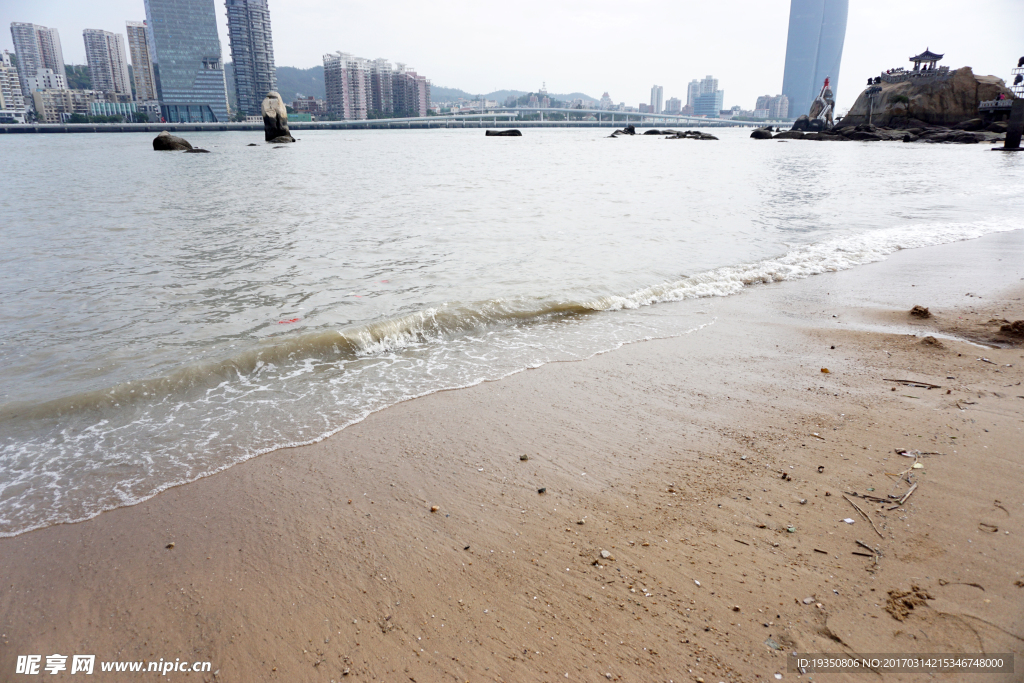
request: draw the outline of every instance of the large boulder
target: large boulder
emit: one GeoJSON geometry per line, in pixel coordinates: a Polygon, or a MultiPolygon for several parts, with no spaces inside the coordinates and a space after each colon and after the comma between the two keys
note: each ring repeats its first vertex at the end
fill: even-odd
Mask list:
{"type": "MultiPolygon", "coordinates": [[[[950,72],[922,78],[914,78],[898,83],[879,83],[880,91],[874,94],[870,105],[872,122],[882,127],[894,127],[898,125],[913,127],[922,123],[933,125],[949,126],[976,118],[980,101],[997,99],[1001,93],[1012,98],[1013,94],[1006,86],[1003,80],[995,76],[976,76],[970,67],[963,67],[950,72]]],[[[855,125],[868,122],[869,96],[864,90],[844,118],[842,123],[855,125]]]]}
{"type": "Polygon", "coordinates": [[[176,151],[191,150],[192,146],[188,141],[182,138],[172,135],[167,131],[162,131],[153,141],[153,149],[157,151],[176,151]]]}
{"type": "Polygon", "coordinates": [[[296,142],[290,133],[288,126],[287,109],[278,92],[270,91],[263,101],[261,107],[265,129],[265,141],[275,143],[296,142]]]}
{"type": "Polygon", "coordinates": [[[502,136],[515,137],[522,136],[522,133],[517,129],[510,129],[508,130],[503,130],[499,131],[495,130],[486,130],[485,136],[502,136]]]}
{"type": "Polygon", "coordinates": [[[772,135],[771,131],[766,129],[760,128],[761,129],[756,129],[751,133],[750,137],[754,139],[772,139],[772,135]]]}
{"type": "Polygon", "coordinates": [[[804,139],[805,136],[803,132],[798,130],[790,130],[781,132],[774,135],[774,139],[804,139]]]}
{"type": "Polygon", "coordinates": [[[810,120],[809,116],[805,115],[801,115],[795,120],[793,125],[790,130],[793,131],[805,131],[809,130],[810,120]]]}

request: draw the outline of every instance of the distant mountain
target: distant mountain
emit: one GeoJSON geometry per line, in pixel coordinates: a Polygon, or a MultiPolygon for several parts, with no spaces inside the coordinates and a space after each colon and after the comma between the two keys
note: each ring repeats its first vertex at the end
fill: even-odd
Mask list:
{"type": "MultiPolygon", "coordinates": [[[[451,101],[463,98],[473,101],[479,97],[480,93],[471,94],[459,89],[438,87],[431,85],[431,99],[436,102],[451,101]]],[[[517,98],[537,91],[500,90],[482,94],[487,100],[494,100],[503,103],[508,97],[513,96],[517,98]]],[[[549,93],[549,97],[554,100],[568,101],[579,99],[598,101],[600,99],[578,92],[567,94],[549,93]]]]}
{"type": "MultiPolygon", "coordinates": [[[[290,105],[299,95],[305,96],[312,95],[320,99],[325,99],[324,75],[322,66],[316,66],[306,69],[280,66],[276,68],[278,91],[284,102],[290,105]]],[[[235,90],[233,63],[227,62],[225,66],[225,76],[229,98],[232,108],[237,107],[237,96],[235,90]]]]}
{"type": "Polygon", "coordinates": [[[305,69],[301,69],[294,67],[277,67],[278,91],[286,103],[291,103],[298,95],[307,96],[312,95],[320,99],[324,99],[326,95],[324,79],[324,66],[320,65],[305,69]]]}
{"type": "MultiPolygon", "coordinates": [[[[280,66],[276,67],[278,86],[278,91],[285,102],[290,104],[298,95],[307,96],[312,95],[321,99],[325,98],[324,72],[322,65],[304,69],[293,67],[280,66]]],[[[460,89],[431,85],[431,100],[437,102],[452,101],[460,99],[476,100],[482,93],[471,93],[460,89]]],[[[510,96],[520,97],[531,93],[526,91],[512,90],[499,90],[482,95],[487,99],[502,102],[510,96]]],[[[225,71],[230,101],[235,102],[233,67],[232,63],[225,63],[225,71]]],[[[582,93],[577,92],[568,94],[548,94],[552,99],[561,100],[585,99],[597,101],[598,99],[582,93]]]]}

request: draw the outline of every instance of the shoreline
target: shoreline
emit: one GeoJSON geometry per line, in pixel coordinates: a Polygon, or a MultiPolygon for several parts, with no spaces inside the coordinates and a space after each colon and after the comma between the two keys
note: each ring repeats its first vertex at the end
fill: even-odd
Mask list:
{"type": "MultiPolygon", "coordinates": [[[[340,680],[344,671],[358,680],[549,680],[574,678],[625,680],[770,680],[785,670],[785,651],[944,652],[975,642],[987,652],[1022,652],[1020,545],[1020,430],[1024,401],[1003,386],[1024,376],[1021,347],[985,350],[993,365],[973,360],[978,347],[948,338],[987,328],[987,315],[1024,315],[1021,286],[1005,277],[972,287],[984,299],[954,306],[959,283],[929,282],[900,308],[852,306],[863,294],[843,294],[843,284],[885,276],[905,280],[944,254],[963,270],[972,246],[961,243],[919,250],[857,269],[751,289],[740,296],[702,302],[717,323],[687,336],[635,343],[578,362],[552,363],[499,380],[398,403],[314,445],[278,450],[85,522],[42,529],[0,540],[0,571],[10,580],[0,596],[3,642],[0,671],[13,671],[16,654],[95,653],[100,660],[191,659],[212,661],[217,680],[340,680]],[[902,510],[877,512],[859,500],[885,538],[879,538],[839,493],[872,489],[903,461],[896,447],[956,454],[927,456],[917,490],[902,510]],[[909,590],[915,584],[933,596],[900,622],[885,611],[887,590],[909,590]],[[871,319],[873,325],[943,332],[942,348],[902,334],[858,327],[871,319]],[[952,392],[885,383],[898,371],[952,392]],[[854,553],[857,539],[882,550],[880,566],[854,553]],[[915,303],[932,307],[931,320],[899,319],[915,303]],[[823,288],[841,300],[826,313],[821,307],[823,288]]],[[[883,296],[909,298],[901,284],[883,296]]],[[[893,674],[890,680],[923,680],[923,675],[893,674]]]]}

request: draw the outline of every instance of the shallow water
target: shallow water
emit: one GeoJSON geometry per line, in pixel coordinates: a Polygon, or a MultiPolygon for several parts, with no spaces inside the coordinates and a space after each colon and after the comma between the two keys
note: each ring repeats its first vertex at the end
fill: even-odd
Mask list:
{"type": "Polygon", "coordinates": [[[496,378],[553,360],[582,358],[635,340],[693,332],[712,322],[699,300],[736,294],[753,284],[804,277],[878,261],[899,249],[943,244],[1021,228],[1023,159],[974,146],[752,141],[744,130],[714,131],[722,140],[607,139],[605,130],[528,130],[522,138],[486,138],[477,130],[303,132],[299,144],[280,149],[247,146],[254,133],[196,133],[186,137],[213,155],[154,153],[148,135],[0,135],[0,155],[16,173],[5,176],[0,274],[0,536],[91,516],[282,446],[316,440],[401,399],[496,378]]]}

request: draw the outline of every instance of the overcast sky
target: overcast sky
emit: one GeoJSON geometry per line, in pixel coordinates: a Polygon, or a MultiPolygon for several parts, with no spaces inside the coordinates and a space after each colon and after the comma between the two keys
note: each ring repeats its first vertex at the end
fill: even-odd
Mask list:
{"type": "MultiPolygon", "coordinates": [[[[713,73],[725,93],[725,106],[753,107],[756,96],[781,92],[790,0],[731,0],[690,2],[675,0],[521,0],[512,4],[477,0],[390,0],[269,0],[277,66],[308,67],[322,63],[322,54],[340,50],[360,56],[407,63],[439,85],[481,94],[500,89],[537,90],[544,82],[551,93],[583,92],[597,99],[607,90],[614,101],[634,106],[649,101],[651,84],[664,85],[664,96],[685,99],[685,84],[713,73]]],[[[908,65],[907,58],[927,48],[946,55],[943,65],[974,67],[975,72],[1007,78],[1024,50],[1024,0],[851,0],[837,108],[849,108],[867,78],[886,68],[908,65]]],[[[0,0],[0,48],[13,49],[8,25],[15,20],[59,28],[66,62],[85,63],[82,29],[95,28],[125,33],[125,21],[145,19],[143,0],[0,0]]],[[[230,60],[223,0],[215,0],[225,62],[230,60]]]]}

